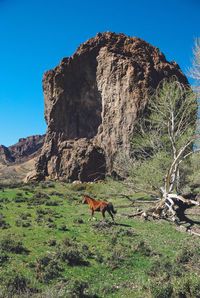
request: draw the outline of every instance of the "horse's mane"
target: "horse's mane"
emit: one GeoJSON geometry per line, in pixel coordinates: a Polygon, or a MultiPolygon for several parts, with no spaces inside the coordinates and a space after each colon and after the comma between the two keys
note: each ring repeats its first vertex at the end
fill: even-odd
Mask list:
{"type": "Polygon", "coordinates": [[[92,200],[96,200],[87,195],[84,195],[84,197],[86,197],[92,200]]]}

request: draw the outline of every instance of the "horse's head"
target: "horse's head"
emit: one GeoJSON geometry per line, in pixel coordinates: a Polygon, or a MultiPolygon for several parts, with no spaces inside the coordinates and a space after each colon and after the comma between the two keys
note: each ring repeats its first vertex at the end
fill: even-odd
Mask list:
{"type": "Polygon", "coordinates": [[[83,204],[87,203],[86,196],[83,196],[82,204],[83,204]]]}

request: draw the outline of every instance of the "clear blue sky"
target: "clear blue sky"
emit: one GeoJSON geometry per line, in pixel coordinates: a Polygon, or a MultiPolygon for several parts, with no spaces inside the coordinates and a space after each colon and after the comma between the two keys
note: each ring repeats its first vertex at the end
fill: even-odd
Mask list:
{"type": "Polygon", "coordinates": [[[78,0],[74,1],[62,0],[0,0],[0,143],[8,146],[17,142],[20,137],[25,137],[35,134],[43,134],[46,130],[46,125],[44,119],[44,106],[42,88],[42,79],[44,71],[55,67],[63,57],[71,56],[79,45],[91,37],[95,36],[97,32],[112,31],[118,33],[122,32],[130,36],[137,36],[158,47],[165,55],[167,59],[177,61],[184,73],[190,65],[192,57],[192,49],[195,37],[200,37],[200,0],[102,0],[78,0]]]}

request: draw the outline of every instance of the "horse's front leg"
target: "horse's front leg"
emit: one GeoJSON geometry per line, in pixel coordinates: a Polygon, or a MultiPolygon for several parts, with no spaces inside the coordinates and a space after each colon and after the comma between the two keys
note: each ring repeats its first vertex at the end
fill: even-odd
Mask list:
{"type": "Polygon", "coordinates": [[[95,210],[91,209],[91,216],[88,220],[89,222],[92,218],[93,219],[95,220],[94,215],[94,211],[95,210]]]}

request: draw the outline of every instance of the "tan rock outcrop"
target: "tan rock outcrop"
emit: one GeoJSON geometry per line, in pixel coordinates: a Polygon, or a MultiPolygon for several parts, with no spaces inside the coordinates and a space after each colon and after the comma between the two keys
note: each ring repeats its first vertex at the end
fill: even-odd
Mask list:
{"type": "Polygon", "coordinates": [[[106,32],[98,35],[80,46],[72,57],[62,59],[58,66],[44,74],[43,85],[45,108],[45,118],[48,126],[42,153],[36,165],[36,171],[39,180],[47,177],[58,178],[65,177],[73,180],[90,181],[103,178],[106,173],[112,174],[113,168],[113,162],[117,153],[121,151],[129,154],[130,150],[129,140],[134,133],[134,128],[138,117],[143,117],[148,101],[148,96],[157,86],[164,77],[176,76],[183,84],[189,83],[176,62],[168,62],[159,49],[136,37],[132,38],[121,34],[106,32]]]}

